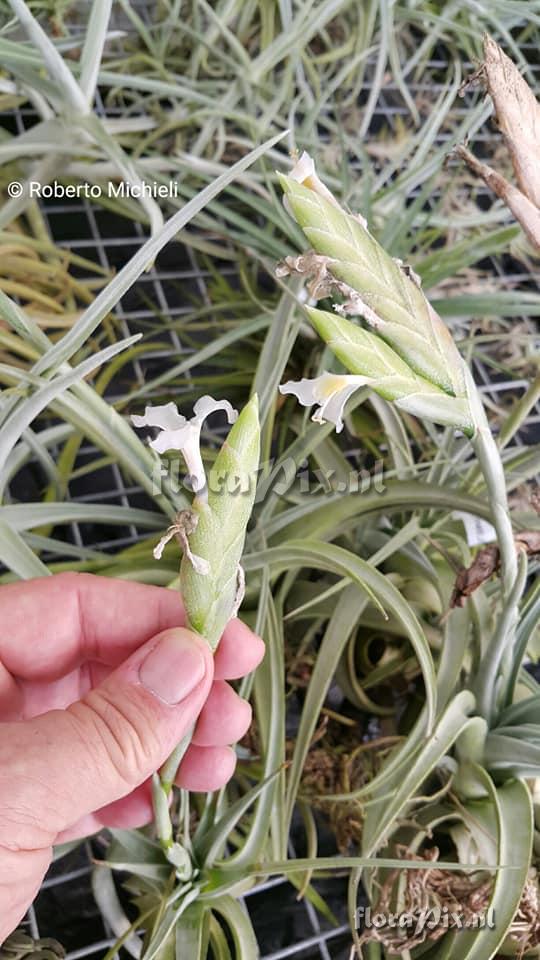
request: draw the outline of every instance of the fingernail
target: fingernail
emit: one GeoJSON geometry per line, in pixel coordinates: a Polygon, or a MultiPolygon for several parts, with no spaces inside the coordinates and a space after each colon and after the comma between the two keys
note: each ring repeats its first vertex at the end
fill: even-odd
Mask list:
{"type": "Polygon", "coordinates": [[[191,634],[181,627],[167,632],[143,661],[139,669],[139,680],[150,692],[169,705],[178,704],[192,692],[204,677],[206,667],[203,652],[193,640],[191,634]]]}

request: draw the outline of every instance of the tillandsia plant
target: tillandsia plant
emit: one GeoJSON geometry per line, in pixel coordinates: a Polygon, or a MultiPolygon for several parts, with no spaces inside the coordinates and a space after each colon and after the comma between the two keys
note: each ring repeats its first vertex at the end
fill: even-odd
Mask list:
{"type": "MultiPolygon", "coordinates": [[[[456,49],[477,58],[481,22],[519,42],[530,38],[530,24],[517,25],[514,5],[464,9],[454,21],[432,5],[337,2],[278,4],[199,0],[148,5],[149,23],[128,0],[121,5],[133,28],[124,49],[105,44],[109,3],[94,0],[87,40],[57,36],[51,43],[85,96],[97,78],[104,103],[127,114],[96,122],[81,112],[85,154],[71,131],[67,87],[43,71],[44,39],[22,45],[15,17],[2,34],[0,93],[36,105],[44,124],[3,142],[0,159],[13,159],[27,177],[52,178],[59,165],[68,183],[104,184],[122,174],[113,145],[120,146],[139,176],[179,186],[166,205],[185,207],[164,230],[205,269],[207,297],[186,314],[156,312],[144,326],[153,341],[130,346],[91,382],[87,377],[113,353],[80,359],[110,334],[107,314],[160,250],[165,236],[145,246],[60,338],[33,325],[33,315],[0,296],[0,312],[10,328],[1,338],[16,356],[2,365],[1,483],[7,497],[0,524],[0,553],[12,576],[31,577],[67,568],[178,587],[178,551],[155,544],[163,527],[181,540],[191,623],[205,636],[220,634],[208,588],[213,576],[196,508],[165,477],[153,484],[159,463],[121,414],[142,409],[142,396],[159,396],[171,418],[152,412],[165,448],[181,439],[192,477],[201,466],[195,445],[205,404],[187,424],[167,401],[181,392],[187,406],[207,393],[230,397],[240,409],[248,395],[259,394],[264,462],[273,456],[280,483],[258,498],[244,556],[248,585],[242,615],[267,639],[267,657],[241,694],[252,695],[256,720],[231,783],[216,796],[174,794],[173,821],[182,825],[177,846],[164,800],[170,773],[154,784],[160,842],[150,831],[116,831],[93,873],[94,897],[116,937],[109,960],[124,948],[135,958],[256,958],[259,952],[247,912],[234,900],[264,876],[286,876],[328,921],[334,920],[311,877],[361,866],[372,903],[386,910],[403,894],[405,908],[421,912],[427,902],[462,910],[495,898],[498,923],[513,934],[508,949],[533,940],[535,879],[522,880],[530,839],[526,794],[506,781],[538,774],[538,712],[534,702],[502,709],[487,733],[470,694],[493,632],[492,615],[501,592],[493,579],[467,600],[475,575],[455,507],[488,521],[490,510],[476,463],[467,471],[462,430],[477,443],[466,369],[422,295],[405,283],[401,307],[410,299],[408,346],[403,344],[403,309],[396,305],[391,341],[371,325],[359,326],[373,369],[353,371],[346,420],[354,452],[335,441],[330,424],[312,425],[277,394],[286,366],[310,374],[313,343],[288,283],[275,288],[259,277],[303,239],[300,228],[275,203],[272,168],[282,161],[271,141],[266,165],[227,164],[267,130],[294,127],[295,141],[317,151],[319,131],[325,132],[325,179],[335,192],[346,191],[346,158],[365,171],[366,156],[376,156],[379,168],[368,185],[381,246],[414,263],[436,295],[441,316],[499,318],[539,314],[538,295],[503,287],[502,276],[479,294],[462,279],[468,266],[507,246],[517,227],[490,230],[476,207],[447,216],[457,192],[446,183],[443,204],[432,199],[432,180],[452,142],[461,142],[483,113],[482,103],[454,113],[460,77],[453,60],[456,49]],[[150,496],[159,511],[108,503],[64,502],[70,485],[112,464],[150,496]],[[55,525],[78,522],[151,532],[113,556],[93,540],[92,549],[54,537],[55,525]],[[185,351],[145,383],[126,383],[131,358],[156,351],[170,355],[170,335],[178,333],[185,351]],[[376,856],[318,857],[316,812],[329,809],[341,851],[375,851],[376,856]],[[37,459],[46,480],[43,500],[20,504],[17,474],[37,459]],[[383,86],[404,99],[403,124],[378,116],[377,133],[367,136],[383,86]],[[372,456],[384,464],[383,489],[352,492],[351,461],[370,475],[372,456]],[[299,819],[305,826],[308,857],[287,859],[299,819]],[[454,610],[447,614],[458,562],[466,568],[454,610]],[[102,390],[121,371],[120,398],[106,403],[102,390]],[[435,48],[451,52],[446,72],[428,65],[435,48]],[[327,697],[334,674],[346,698],[340,708],[327,697]],[[428,339],[411,355],[415,314],[428,339]],[[82,436],[97,448],[82,467],[77,455],[82,436]],[[404,82],[414,73],[425,81],[422,96],[404,82]],[[444,432],[423,426],[429,414],[448,427],[444,432]],[[35,420],[46,405],[61,422],[35,420]],[[452,871],[450,845],[467,870],[452,871]],[[447,285],[453,276],[463,297],[450,298],[447,285]],[[216,202],[216,195],[240,173],[243,178],[216,202]],[[368,103],[358,104],[369,71],[368,103]],[[309,461],[298,482],[293,477],[304,457],[309,461]],[[420,197],[405,207],[413,183],[420,197]]],[[[538,620],[538,595],[531,589],[521,606],[510,688],[539,693],[519,667],[538,620]]],[[[343,377],[333,369],[315,390],[328,417],[342,425],[343,377]]],[[[494,954],[495,934],[474,943],[442,941],[446,955],[486,957],[494,954]]],[[[368,948],[370,959],[414,946],[383,931],[368,948]]],[[[535,472],[537,451],[506,451],[520,478],[535,472]]],[[[322,259],[314,266],[348,310],[355,283],[341,291],[322,259]]],[[[135,203],[114,201],[114,209],[136,219],[157,214],[135,203]]],[[[515,430],[536,396],[530,391],[511,419],[515,430]]],[[[367,176],[349,184],[353,207],[365,189],[367,176]]],[[[381,282],[400,266],[387,258],[378,272],[381,282]]],[[[351,879],[351,923],[355,912],[359,868],[351,879]]],[[[516,329],[504,337],[523,363],[516,329]]],[[[491,544],[491,571],[499,569],[500,550],[491,544]]],[[[420,949],[438,943],[425,927],[420,949]]],[[[3,207],[5,221],[27,203],[3,207]]],[[[228,598],[238,591],[231,563],[228,598]]],[[[208,499],[220,482],[208,473],[208,499]]],[[[405,265],[394,279],[416,279],[405,265]]]]}
{"type": "MultiPolygon", "coordinates": [[[[298,273],[309,278],[308,291],[313,300],[337,296],[333,312],[306,306],[306,311],[317,332],[352,375],[323,373],[318,379],[284,383],[280,388],[283,394],[295,394],[304,406],[319,405],[313,419],[320,422],[331,420],[340,431],[345,402],[357,388],[368,386],[409,413],[459,429],[472,440],[486,480],[501,553],[504,606],[500,627],[502,633],[494,638],[481,694],[482,707],[487,717],[495,710],[495,691],[503,654],[514,646],[518,604],[524,583],[523,574],[519,575],[501,460],[474,381],[449,332],[422,291],[420,281],[411,268],[389,256],[370,233],[364,219],[344,211],[316,175],[313,160],[304,153],[289,177],[281,177],[286,203],[312,245],[313,251],[297,258],[288,257],[278,269],[279,274],[298,273]],[[346,317],[355,316],[362,324],[346,317]]],[[[501,698],[501,684],[497,685],[497,698],[501,698]]]]}
{"type": "MultiPolygon", "coordinates": [[[[520,667],[532,625],[538,621],[538,597],[520,604],[527,573],[526,549],[513,535],[500,452],[494,440],[475,383],[450,334],[428,302],[412,269],[393,259],[376,241],[363,218],[345,211],[318,178],[312,158],[304,153],[289,176],[281,176],[286,206],[305,234],[313,250],[296,257],[288,257],[278,266],[278,275],[298,274],[305,278],[311,302],[332,299],[333,311],[312,306],[303,308],[314,328],[349,374],[328,371],[315,378],[282,384],[281,393],[295,395],[304,406],[318,405],[313,420],[334,423],[338,432],[343,428],[345,405],[354,392],[367,386],[408,413],[452,427],[470,439],[484,477],[497,540],[502,586],[495,596],[496,627],[481,626],[480,659],[468,666],[464,683],[460,675],[472,637],[470,620],[463,621],[463,611],[448,613],[447,643],[451,644],[456,628],[466,633],[459,650],[441,649],[438,674],[438,716],[431,730],[422,712],[404,744],[395,750],[369,786],[355,794],[370,797],[371,805],[361,834],[364,855],[388,854],[394,841],[407,851],[418,850],[438,825],[463,820],[453,833],[455,847],[463,863],[496,863],[502,868],[494,881],[480,870],[463,885],[460,896],[441,863],[429,897],[425,879],[410,877],[404,888],[402,869],[390,875],[371,871],[365,881],[367,892],[380,912],[398,906],[416,916],[426,907],[461,904],[463,920],[467,896],[497,913],[496,929],[465,934],[459,942],[460,957],[492,957],[507,935],[514,949],[535,949],[539,927],[536,914],[531,920],[530,899],[538,896],[537,878],[532,871],[533,799],[525,778],[540,773],[536,758],[538,693],[513,707],[520,667]],[[449,798],[440,808],[428,801],[418,820],[422,827],[406,828],[398,820],[444,754],[453,750],[452,775],[441,793],[445,795],[451,782],[457,806],[449,798]],[[474,816],[489,836],[489,843],[474,837],[474,816]],[[521,757],[511,764],[511,745],[520,743],[521,757]],[[527,718],[530,746],[523,743],[526,734],[517,717],[527,718]],[[514,918],[528,914],[524,933],[514,918]]],[[[362,939],[378,939],[386,954],[402,953],[442,936],[440,927],[431,937],[421,928],[419,932],[366,931],[362,939]]],[[[355,871],[351,880],[351,914],[356,902],[360,871],[355,871]]],[[[426,852],[427,859],[439,857],[436,846],[426,852]]]]}
{"type": "MultiPolygon", "coordinates": [[[[189,626],[203,637],[214,653],[226,625],[237,613],[244,595],[244,573],[240,562],[248,523],[254,502],[260,451],[260,429],[258,415],[258,398],[255,394],[239,416],[227,400],[217,401],[207,395],[196,402],[191,421],[180,415],[174,403],[146,408],[144,416],[132,416],[136,427],[158,427],[160,432],[150,445],[160,454],[172,449],[181,452],[188,468],[195,496],[190,508],[180,511],[153,553],[159,561],[165,545],[173,537],[177,538],[183,550],[180,572],[180,587],[189,626]],[[201,427],[206,417],[218,410],[225,411],[229,422],[234,424],[217,456],[207,479],[199,446],[201,427]]],[[[194,873],[186,847],[174,840],[168,799],[180,764],[191,738],[188,733],[153,781],[154,810],[159,838],[168,859],[175,865],[179,879],[188,881],[194,873]]]]}

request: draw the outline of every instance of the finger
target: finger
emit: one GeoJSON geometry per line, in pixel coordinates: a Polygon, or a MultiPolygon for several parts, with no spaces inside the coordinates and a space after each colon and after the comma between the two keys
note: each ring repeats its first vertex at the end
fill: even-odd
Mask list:
{"type": "Polygon", "coordinates": [[[195,745],[204,747],[211,746],[225,746],[239,740],[246,732],[251,722],[252,712],[248,702],[240,698],[236,692],[225,681],[216,681],[213,685],[207,700],[201,712],[192,741],[195,745]]]}
{"type": "Polygon", "coordinates": [[[151,822],[153,818],[153,811],[151,795],[151,782],[149,779],[127,796],[107,805],[99,810],[80,819],[58,835],[55,841],[56,844],[63,843],[89,836],[98,832],[104,827],[109,827],[119,829],[133,829],[144,826],[151,822]]]}
{"type": "Polygon", "coordinates": [[[91,687],[89,671],[83,668],[78,668],[54,681],[42,680],[24,681],[20,683],[23,701],[20,719],[25,719],[54,710],[63,710],[87,693],[91,687]]]}
{"type": "Polygon", "coordinates": [[[208,695],[213,675],[213,659],[205,641],[184,627],[163,632],[139,649],[98,687],[64,711],[52,711],[32,720],[4,725],[0,742],[0,843],[15,843],[25,849],[42,847],[51,843],[58,834],[85,816],[128,795],[158,769],[194,723],[208,695]]]}
{"type": "Polygon", "coordinates": [[[100,823],[104,826],[120,829],[130,829],[143,826],[151,822],[153,817],[151,781],[149,778],[127,796],[107,805],[96,812],[96,816],[100,823]]]}
{"type": "Polygon", "coordinates": [[[14,720],[20,717],[23,707],[23,695],[21,689],[14,678],[0,661],[0,718],[3,720],[14,720]]]}
{"type": "Polygon", "coordinates": [[[184,609],[178,593],[164,588],[84,574],[66,573],[0,587],[0,621],[2,625],[0,640],[0,660],[12,675],[25,679],[55,679],[74,669],[84,661],[93,660],[116,667],[144,642],[164,629],[183,625],[185,621],[184,609]]]}
{"type": "Polygon", "coordinates": [[[236,755],[233,749],[227,746],[213,747],[200,747],[192,744],[189,748],[183,761],[176,779],[177,785],[185,789],[195,792],[207,792],[219,789],[225,785],[233,775],[236,764],[236,755]]]}
{"type": "Polygon", "coordinates": [[[4,720],[13,719],[28,719],[39,715],[51,710],[59,710],[66,709],[69,705],[85,696],[90,690],[103,682],[113,670],[109,665],[94,663],[86,663],[54,681],[44,679],[19,681],[20,692],[18,713],[10,715],[4,708],[4,702],[0,692],[0,719],[4,720]]]}
{"type": "Polygon", "coordinates": [[[240,620],[235,618],[227,625],[215,656],[215,666],[214,675],[217,680],[228,680],[240,678],[253,671],[264,658],[265,646],[261,638],[254,634],[249,627],[240,620]]]}
{"type": "Polygon", "coordinates": [[[62,844],[92,836],[100,831],[103,825],[95,814],[88,814],[79,819],[76,823],[59,832],[54,841],[55,846],[62,844]]]}

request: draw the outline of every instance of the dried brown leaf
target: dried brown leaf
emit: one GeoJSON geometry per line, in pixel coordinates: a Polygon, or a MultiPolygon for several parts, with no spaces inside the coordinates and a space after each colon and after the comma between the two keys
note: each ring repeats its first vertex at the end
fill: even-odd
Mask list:
{"type": "Polygon", "coordinates": [[[466,163],[473,172],[482,178],[498,197],[504,201],[522,227],[533,247],[540,251],[540,209],[519,189],[508,181],[500,174],[487,165],[481,162],[465,147],[461,145],[456,148],[456,152],[466,163]]]}
{"type": "MultiPolygon", "coordinates": [[[[498,570],[500,562],[500,555],[498,545],[491,544],[478,551],[471,565],[467,568],[461,568],[456,579],[450,604],[451,608],[464,606],[467,597],[477,590],[484,583],[498,570]]],[[[514,539],[517,550],[524,550],[529,557],[540,553],[540,530],[529,530],[516,533],[514,539]]]]}
{"type": "Polygon", "coordinates": [[[484,76],[487,90],[492,99],[496,113],[497,121],[510,152],[516,177],[521,190],[536,207],[540,210],[540,105],[523,77],[516,66],[493,39],[486,35],[484,39],[484,76]]]}

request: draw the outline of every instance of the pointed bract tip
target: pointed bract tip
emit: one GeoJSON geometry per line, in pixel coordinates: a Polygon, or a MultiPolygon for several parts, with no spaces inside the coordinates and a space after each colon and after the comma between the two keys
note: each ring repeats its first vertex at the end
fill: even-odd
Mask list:
{"type": "Polygon", "coordinates": [[[289,193],[291,191],[293,182],[290,177],[276,170],[277,177],[280,184],[282,188],[285,193],[289,193]]]}

